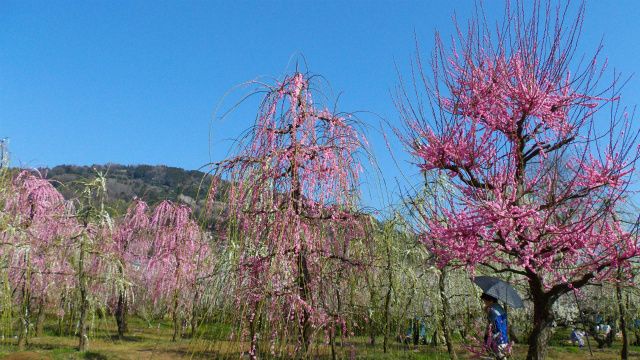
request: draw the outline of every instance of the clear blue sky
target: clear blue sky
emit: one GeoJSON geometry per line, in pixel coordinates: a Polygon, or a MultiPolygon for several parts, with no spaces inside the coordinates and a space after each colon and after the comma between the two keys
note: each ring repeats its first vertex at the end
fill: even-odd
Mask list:
{"type": "MultiPolygon", "coordinates": [[[[414,52],[414,30],[426,54],[431,49],[434,29],[447,33],[452,30],[451,16],[455,10],[461,20],[467,18],[474,7],[471,1],[88,1],[21,1],[5,0],[0,2],[0,137],[9,137],[12,165],[31,167],[112,162],[126,164],[163,164],[195,170],[210,161],[210,146],[215,161],[223,157],[230,144],[221,139],[234,137],[253,123],[253,108],[246,106],[223,121],[211,121],[213,112],[221,98],[235,85],[260,76],[279,77],[291,68],[290,61],[304,55],[310,72],[323,75],[331,84],[333,91],[341,94],[338,109],[345,111],[367,110],[376,113],[393,123],[398,119],[389,93],[397,83],[396,66],[406,75],[414,52]],[[211,125],[214,135],[213,141],[208,140],[211,125]]],[[[587,54],[604,35],[604,53],[612,66],[628,75],[640,70],[640,1],[588,1],[582,47],[587,54]]],[[[369,135],[389,187],[393,187],[398,171],[392,163],[380,136],[373,133],[369,135]]],[[[635,76],[624,93],[625,104],[640,104],[640,78],[635,76]]],[[[487,0],[489,12],[502,11],[502,2],[487,0]]],[[[379,123],[377,117],[364,115],[362,119],[375,127],[379,123]]],[[[366,201],[377,208],[381,205],[378,195],[366,201]]],[[[401,165],[410,174],[418,173],[413,167],[401,165]]],[[[402,164],[408,159],[402,155],[398,157],[402,164]]]]}

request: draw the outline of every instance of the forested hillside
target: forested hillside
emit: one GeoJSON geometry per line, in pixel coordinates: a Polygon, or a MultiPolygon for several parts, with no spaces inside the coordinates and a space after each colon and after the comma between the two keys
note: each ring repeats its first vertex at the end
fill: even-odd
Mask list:
{"type": "MultiPolygon", "coordinates": [[[[203,172],[195,170],[189,170],[161,165],[130,165],[108,164],[104,165],[80,166],[76,165],[59,165],[50,169],[46,168],[40,169],[40,172],[53,182],[54,186],[61,192],[66,199],[73,199],[82,187],[82,181],[94,178],[100,173],[104,175],[107,181],[107,205],[111,213],[122,214],[133,198],[140,198],[152,206],[164,200],[187,204],[200,216],[205,205],[205,199],[211,180],[211,176],[203,172]]],[[[220,209],[223,205],[219,202],[216,207],[220,209]]]]}

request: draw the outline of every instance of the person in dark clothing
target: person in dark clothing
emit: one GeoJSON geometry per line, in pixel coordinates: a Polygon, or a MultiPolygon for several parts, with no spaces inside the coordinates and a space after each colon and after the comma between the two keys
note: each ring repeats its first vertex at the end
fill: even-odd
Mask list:
{"type": "Polygon", "coordinates": [[[610,317],[607,322],[609,326],[609,331],[606,335],[606,346],[611,347],[614,341],[616,332],[617,332],[616,326],[616,322],[612,319],[610,317]]]}
{"type": "Polygon", "coordinates": [[[506,312],[502,306],[498,304],[497,299],[492,296],[483,293],[481,297],[484,303],[484,309],[487,315],[488,324],[485,334],[485,345],[496,359],[501,360],[507,359],[510,352],[508,333],[508,325],[506,312]]]}

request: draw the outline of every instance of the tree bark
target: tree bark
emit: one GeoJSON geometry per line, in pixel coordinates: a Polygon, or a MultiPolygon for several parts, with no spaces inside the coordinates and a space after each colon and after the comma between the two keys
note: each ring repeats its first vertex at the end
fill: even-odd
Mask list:
{"type": "Polygon", "coordinates": [[[432,346],[437,347],[439,346],[439,341],[438,336],[439,338],[438,329],[436,328],[433,333],[431,344],[432,346]]]}
{"type": "MultiPolygon", "coordinates": [[[[126,291],[124,286],[118,290],[118,301],[115,313],[115,317],[117,324],[118,337],[121,341],[123,339],[126,332],[128,332],[127,315],[128,309],[127,304],[126,291]]],[[[118,268],[121,279],[124,279],[125,275],[124,262],[122,260],[118,268]]]]}
{"type": "Polygon", "coordinates": [[[44,324],[46,317],[45,307],[46,301],[46,297],[43,295],[38,303],[38,311],[36,320],[35,335],[38,337],[42,336],[44,332],[44,324]]]}
{"type": "Polygon", "coordinates": [[[620,325],[622,333],[622,347],[620,355],[622,360],[627,360],[629,357],[629,339],[627,331],[626,314],[626,308],[623,297],[621,284],[619,284],[622,276],[620,267],[618,270],[618,282],[616,282],[616,291],[618,306],[620,317],[620,325]]]}
{"type": "Polygon", "coordinates": [[[20,321],[20,326],[18,340],[18,347],[20,351],[24,350],[27,344],[28,340],[28,332],[30,321],[30,286],[31,274],[30,267],[29,252],[27,251],[24,256],[25,266],[25,277],[22,288],[22,297],[20,315],[19,319],[20,321]]]}
{"type": "MultiPolygon", "coordinates": [[[[293,150],[291,158],[291,165],[288,171],[291,177],[291,197],[293,201],[293,210],[299,219],[303,211],[302,200],[302,189],[298,172],[298,164],[295,160],[297,157],[297,153],[300,146],[296,134],[298,126],[294,123],[288,131],[291,138],[291,144],[290,146],[293,150]]],[[[298,292],[301,300],[307,303],[310,301],[310,274],[308,269],[306,249],[303,238],[298,255],[297,262],[298,277],[297,278],[298,292]]],[[[306,356],[310,343],[312,330],[310,322],[310,314],[306,307],[300,320],[301,324],[301,331],[299,335],[299,340],[302,346],[303,356],[306,356]]],[[[298,97],[296,106],[304,113],[305,100],[300,97],[298,97]]]]}
{"type": "Polygon", "coordinates": [[[337,355],[335,345],[335,326],[336,325],[332,324],[330,326],[329,332],[331,352],[332,360],[337,360],[337,355]]]}
{"type": "Polygon", "coordinates": [[[371,346],[375,346],[376,336],[376,328],[374,322],[374,316],[373,316],[376,311],[378,307],[377,300],[377,292],[375,287],[372,283],[376,282],[369,279],[369,274],[365,273],[366,280],[370,295],[370,299],[368,319],[369,342],[371,346]]]}
{"type": "Polygon", "coordinates": [[[445,341],[449,355],[452,360],[457,360],[458,358],[453,345],[449,323],[451,316],[451,311],[448,297],[446,295],[446,284],[447,268],[445,267],[441,269],[439,280],[439,290],[442,307],[441,325],[444,336],[445,341]]]}
{"type": "MultiPolygon", "coordinates": [[[[310,291],[309,287],[310,275],[308,269],[306,254],[304,247],[300,251],[298,258],[298,287],[300,299],[305,302],[309,303],[310,291]]],[[[301,321],[301,327],[300,340],[302,347],[302,351],[305,355],[308,352],[310,344],[312,330],[310,320],[311,313],[305,308],[303,311],[301,321]]]]}
{"type": "Polygon", "coordinates": [[[175,342],[177,340],[178,334],[180,330],[180,326],[178,312],[178,292],[179,291],[175,290],[174,295],[174,301],[173,305],[172,314],[173,325],[174,329],[171,342],[175,342]]]}
{"type": "Polygon", "coordinates": [[[122,340],[125,334],[128,330],[127,318],[127,311],[126,294],[124,290],[120,290],[118,297],[118,301],[115,313],[115,316],[117,324],[118,338],[122,340]]]}
{"type": "Polygon", "coordinates": [[[87,320],[88,306],[89,308],[88,297],[87,281],[84,269],[85,243],[86,239],[83,235],[81,238],[78,272],[79,289],[80,299],[79,330],[78,334],[79,338],[79,351],[86,351],[88,347],[87,320]]]}
{"type": "Polygon", "coordinates": [[[375,346],[376,338],[376,330],[373,323],[373,319],[371,318],[369,318],[369,343],[371,346],[375,346]]]}
{"type": "Polygon", "coordinates": [[[253,360],[257,359],[258,350],[257,333],[257,326],[258,308],[257,304],[253,304],[253,312],[249,316],[248,322],[249,324],[249,332],[250,344],[249,359],[253,360]]]}
{"type": "Polygon", "coordinates": [[[543,291],[541,282],[537,277],[533,279],[530,278],[530,286],[534,308],[533,328],[528,340],[528,347],[527,360],[543,360],[546,356],[548,343],[551,333],[550,327],[553,320],[553,316],[551,311],[551,307],[553,303],[551,297],[543,291]]]}

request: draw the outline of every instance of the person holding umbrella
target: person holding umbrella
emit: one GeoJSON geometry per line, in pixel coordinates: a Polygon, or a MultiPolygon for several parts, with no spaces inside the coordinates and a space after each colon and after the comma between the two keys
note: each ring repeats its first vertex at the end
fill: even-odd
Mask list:
{"type": "Polygon", "coordinates": [[[506,359],[510,351],[508,335],[508,325],[506,312],[502,306],[498,304],[497,299],[490,295],[483,293],[481,299],[484,303],[484,309],[487,315],[488,321],[487,328],[485,332],[485,345],[493,354],[498,360],[506,359]]]}
{"type": "Polygon", "coordinates": [[[503,360],[509,357],[511,350],[508,335],[508,325],[507,314],[503,307],[498,303],[498,299],[511,307],[520,308],[524,306],[521,298],[515,289],[509,284],[497,278],[486,276],[478,276],[472,280],[477,285],[484,291],[480,297],[484,304],[484,309],[487,315],[488,322],[485,337],[485,346],[497,360],[503,360]]]}

